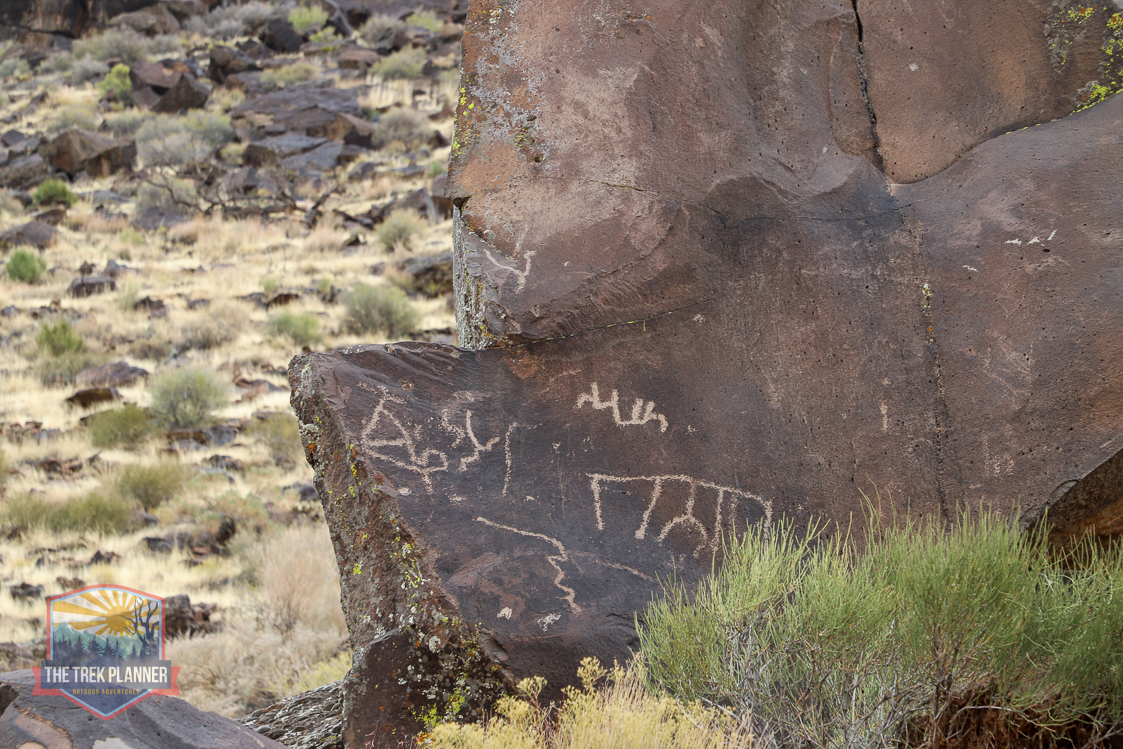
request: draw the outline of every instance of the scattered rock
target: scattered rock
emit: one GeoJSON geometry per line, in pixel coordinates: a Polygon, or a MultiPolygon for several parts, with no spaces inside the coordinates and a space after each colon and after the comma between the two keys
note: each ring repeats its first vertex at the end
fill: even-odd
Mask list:
{"type": "Polygon", "coordinates": [[[210,96],[210,89],[200,82],[192,75],[184,73],[180,75],[178,81],[150,107],[151,111],[161,113],[175,114],[186,110],[203,108],[210,96]]]}
{"type": "Polygon", "coordinates": [[[336,115],[345,113],[361,118],[362,112],[358,103],[357,92],[353,89],[319,88],[295,88],[264,94],[239,105],[230,112],[234,118],[244,118],[253,115],[269,116],[275,124],[289,130],[298,130],[310,136],[322,137],[335,120],[336,115]]]}
{"type": "Polygon", "coordinates": [[[68,210],[65,204],[59,205],[34,213],[32,216],[33,221],[40,222],[54,226],[59,226],[66,217],[68,210]]]}
{"type": "Polygon", "coordinates": [[[42,585],[32,585],[26,582],[22,582],[17,585],[13,585],[9,586],[9,591],[13,600],[23,603],[27,603],[32,601],[41,599],[44,593],[44,589],[42,585]]]}
{"type": "Polygon", "coordinates": [[[219,425],[202,429],[185,429],[173,430],[166,433],[166,437],[170,445],[174,446],[180,449],[198,449],[202,447],[219,447],[232,443],[237,435],[237,430],[228,425],[219,425]]]}
{"type": "MultiPolygon", "coordinates": [[[[36,469],[51,477],[69,477],[81,472],[86,467],[86,462],[80,458],[75,458],[64,461],[56,458],[46,458],[35,462],[33,465],[36,469]]],[[[50,430],[38,430],[32,435],[35,439],[41,434],[50,430]]]]}
{"type": "Polygon", "coordinates": [[[11,708],[0,714],[0,745],[7,747],[116,747],[174,747],[178,749],[287,749],[281,745],[227,718],[195,708],[183,699],[153,693],[128,709],[123,718],[98,720],[62,696],[34,696],[35,677],[31,669],[0,674],[0,693],[11,708]]]}
{"type": "Polygon", "coordinates": [[[135,140],[127,138],[109,138],[95,132],[75,128],[65,131],[52,140],[44,147],[43,154],[52,166],[63,171],[72,176],[83,171],[94,177],[106,177],[124,169],[130,169],[135,162],[137,153],[135,140]]]}
{"type": "Polygon", "coordinates": [[[16,317],[21,312],[18,308],[13,305],[10,305],[0,310],[0,314],[9,319],[16,317]]]}
{"type": "Polygon", "coordinates": [[[68,404],[86,409],[99,404],[121,400],[121,396],[115,387],[99,387],[80,390],[69,397],[65,399],[68,404]]]}
{"type": "Polygon", "coordinates": [[[223,471],[229,471],[242,472],[246,469],[244,461],[225,455],[213,455],[201,461],[205,465],[223,471]]]}
{"type": "Polygon", "coordinates": [[[167,637],[173,637],[192,636],[198,634],[206,634],[216,630],[215,623],[211,622],[211,615],[217,608],[216,604],[203,603],[192,605],[188,595],[176,595],[165,598],[165,632],[167,637]]]}
{"type": "Polygon", "coordinates": [[[114,564],[122,558],[118,553],[112,551],[108,552],[97,550],[87,564],[90,566],[97,564],[114,564]]]}
{"type": "Polygon", "coordinates": [[[278,163],[284,158],[309,151],[328,142],[325,138],[315,138],[296,132],[288,132],[283,135],[267,138],[250,143],[246,148],[243,154],[243,163],[248,166],[257,167],[278,163]]]}
{"type": "MultiPolygon", "coordinates": [[[[115,279],[128,272],[134,272],[136,270],[120,263],[113,259],[109,259],[100,275],[115,279]]],[[[87,272],[83,272],[82,275],[91,275],[87,272]]]]}
{"type": "Polygon", "coordinates": [[[158,63],[143,61],[137,61],[130,68],[129,76],[134,90],[137,90],[148,87],[161,96],[174,86],[179,80],[181,73],[158,63]]]}
{"type": "Polygon", "coordinates": [[[146,546],[147,550],[156,553],[170,553],[174,550],[176,545],[173,540],[162,537],[146,537],[142,539],[146,546]]]}
{"type": "Polygon", "coordinates": [[[180,21],[162,4],[158,4],[151,7],[132,12],[123,13],[112,18],[108,23],[109,28],[123,28],[152,37],[160,35],[178,34],[181,30],[180,21]]]}
{"type": "Polygon", "coordinates": [[[225,84],[229,76],[252,71],[257,71],[261,69],[257,61],[253,58],[239,50],[228,46],[216,45],[209,51],[209,60],[208,77],[220,84],[225,84]]]}
{"type": "Polygon", "coordinates": [[[56,581],[61,588],[65,591],[71,591],[79,589],[85,586],[87,584],[81,578],[73,577],[57,576],[56,581]]]}
{"type": "Polygon", "coordinates": [[[307,39],[298,32],[287,19],[278,17],[269,20],[260,35],[260,39],[266,46],[275,51],[284,54],[290,54],[298,52],[307,39]]]}
{"type": "Polygon", "coordinates": [[[0,168],[0,185],[9,189],[26,190],[38,184],[49,174],[49,165],[45,159],[37,153],[32,153],[9,161],[6,165],[0,168]]]}
{"type": "Polygon", "coordinates": [[[68,295],[74,298],[81,298],[116,290],[116,283],[114,279],[104,276],[83,276],[74,279],[69,286],[67,291],[68,295]]]}
{"type": "Polygon", "coordinates": [[[57,229],[49,224],[37,221],[33,221],[8,230],[0,234],[0,248],[6,248],[20,246],[30,246],[40,249],[44,249],[54,244],[58,234],[57,229]]]}
{"type": "Polygon", "coordinates": [[[426,255],[410,258],[401,262],[398,267],[400,271],[411,277],[409,290],[429,298],[434,298],[453,293],[453,253],[449,251],[438,255],[426,255]]]}
{"type": "Polygon", "coordinates": [[[343,69],[359,69],[364,71],[368,69],[382,57],[376,52],[365,48],[354,46],[349,46],[339,52],[338,58],[338,66],[343,69]]]}
{"type": "Polygon", "coordinates": [[[337,165],[343,149],[345,145],[333,141],[329,141],[309,151],[291,156],[283,160],[282,164],[286,169],[297,172],[303,172],[311,170],[326,171],[337,165]]]}
{"type": "Polygon", "coordinates": [[[149,376],[149,372],[145,369],[133,366],[124,361],[116,362],[89,368],[81,371],[75,377],[75,384],[98,388],[114,388],[128,386],[141,379],[149,376]]]}

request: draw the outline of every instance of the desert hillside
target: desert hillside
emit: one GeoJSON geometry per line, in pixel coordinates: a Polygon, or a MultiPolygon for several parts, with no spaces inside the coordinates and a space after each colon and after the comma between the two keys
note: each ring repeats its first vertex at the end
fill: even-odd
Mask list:
{"type": "Polygon", "coordinates": [[[295,352],[394,339],[453,340],[449,271],[451,205],[442,197],[457,86],[461,25],[431,12],[332,17],[318,6],[254,2],[205,8],[167,2],[115,17],[76,40],[33,33],[0,45],[0,435],[0,578],[0,671],[30,666],[45,650],[44,597],[93,583],[116,583],[177,599],[168,656],[184,667],[183,695],[197,705],[233,717],[339,678],[350,665],[334,556],[290,409],[286,366],[295,352]]]}

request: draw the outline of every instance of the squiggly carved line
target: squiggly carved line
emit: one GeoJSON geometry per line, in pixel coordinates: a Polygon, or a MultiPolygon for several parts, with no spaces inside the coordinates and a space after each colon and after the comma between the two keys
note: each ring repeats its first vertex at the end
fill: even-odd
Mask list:
{"type": "Polygon", "coordinates": [[[466,433],[475,450],[473,454],[460,459],[460,471],[463,472],[467,467],[471,463],[478,460],[481,453],[490,451],[500,439],[498,436],[491,439],[484,445],[480,444],[473,430],[471,422],[472,411],[467,410],[465,419],[466,433]]]}
{"type": "Polygon", "coordinates": [[[494,522],[482,517],[477,517],[476,521],[492,527],[545,541],[555,546],[561,555],[546,556],[546,560],[551,564],[558,573],[554,581],[555,586],[567,594],[563,598],[573,613],[580,613],[582,609],[574,602],[575,592],[572,588],[562,585],[561,581],[565,578],[565,574],[560,565],[561,562],[569,561],[569,555],[563,544],[556,539],[539,533],[526,531],[494,522]]]}
{"type": "Polygon", "coordinates": [[[660,432],[666,432],[668,425],[667,419],[661,414],[654,413],[655,401],[645,402],[637,397],[633,405],[630,419],[624,420],[621,416],[618,403],[619,398],[618,391],[614,389],[609,400],[603,402],[600,398],[598,383],[592,382],[590,392],[581,394],[578,398],[575,408],[580,409],[585,403],[589,403],[597,410],[611,409],[614,421],[617,426],[637,425],[641,426],[652,421],[659,421],[661,425],[660,432]]]}

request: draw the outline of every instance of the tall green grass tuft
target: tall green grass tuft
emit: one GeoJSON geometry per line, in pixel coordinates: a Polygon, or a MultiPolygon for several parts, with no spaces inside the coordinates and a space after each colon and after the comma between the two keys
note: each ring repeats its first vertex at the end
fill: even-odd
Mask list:
{"type": "Polygon", "coordinates": [[[681,699],[728,706],[751,721],[755,740],[765,746],[838,747],[902,745],[941,746],[985,709],[1024,732],[1043,734],[1080,722],[1102,737],[1123,722],[1123,567],[1120,556],[1089,545],[1081,548],[1080,571],[1066,571],[1064,559],[1050,558],[1043,535],[1024,536],[995,514],[985,513],[975,521],[965,514],[951,531],[910,520],[892,528],[875,525],[863,554],[845,533],[829,537],[819,528],[799,537],[786,525],[769,532],[758,528],[728,545],[721,571],[692,591],[672,583],[665,598],[649,606],[639,634],[649,685],[681,699]]]}
{"type": "Polygon", "coordinates": [[[171,429],[194,429],[212,425],[216,412],[227,403],[230,388],[215,372],[195,367],[184,367],[163,373],[154,380],[151,390],[153,401],[151,409],[157,421],[171,429]]]}
{"type": "Polygon", "coordinates": [[[134,500],[146,511],[151,512],[177,495],[183,488],[189,477],[189,471],[179,464],[170,460],[164,460],[154,464],[136,464],[124,466],[118,473],[115,480],[115,488],[122,497],[134,500]]]}
{"type": "Polygon", "coordinates": [[[153,424],[145,410],[130,403],[122,407],[94,414],[88,421],[88,430],[93,446],[103,448],[111,448],[121,446],[136,446],[148,437],[152,432],[153,424]]]}

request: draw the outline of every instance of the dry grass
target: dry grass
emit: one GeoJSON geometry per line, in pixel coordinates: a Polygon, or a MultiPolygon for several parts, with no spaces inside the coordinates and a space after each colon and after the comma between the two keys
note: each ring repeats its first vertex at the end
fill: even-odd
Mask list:
{"type": "Polygon", "coordinates": [[[593,658],[586,658],[577,671],[583,685],[581,689],[567,688],[565,701],[556,714],[539,706],[536,698],[546,681],[540,678],[525,679],[519,686],[528,695],[526,700],[502,698],[498,706],[498,715],[485,724],[459,725],[450,722],[439,725],[422,741],[422,745],[434,749],[640,749],[750,749],[752,738],[743,726],[729,719],[725,713],[698,705],[682,705],[669,698],[652,696],[644,687],[642,673],[617,667],[609,673],[593,658]],[[609,682],[598,689],[595,684],[606,676],[609,682]]]}

